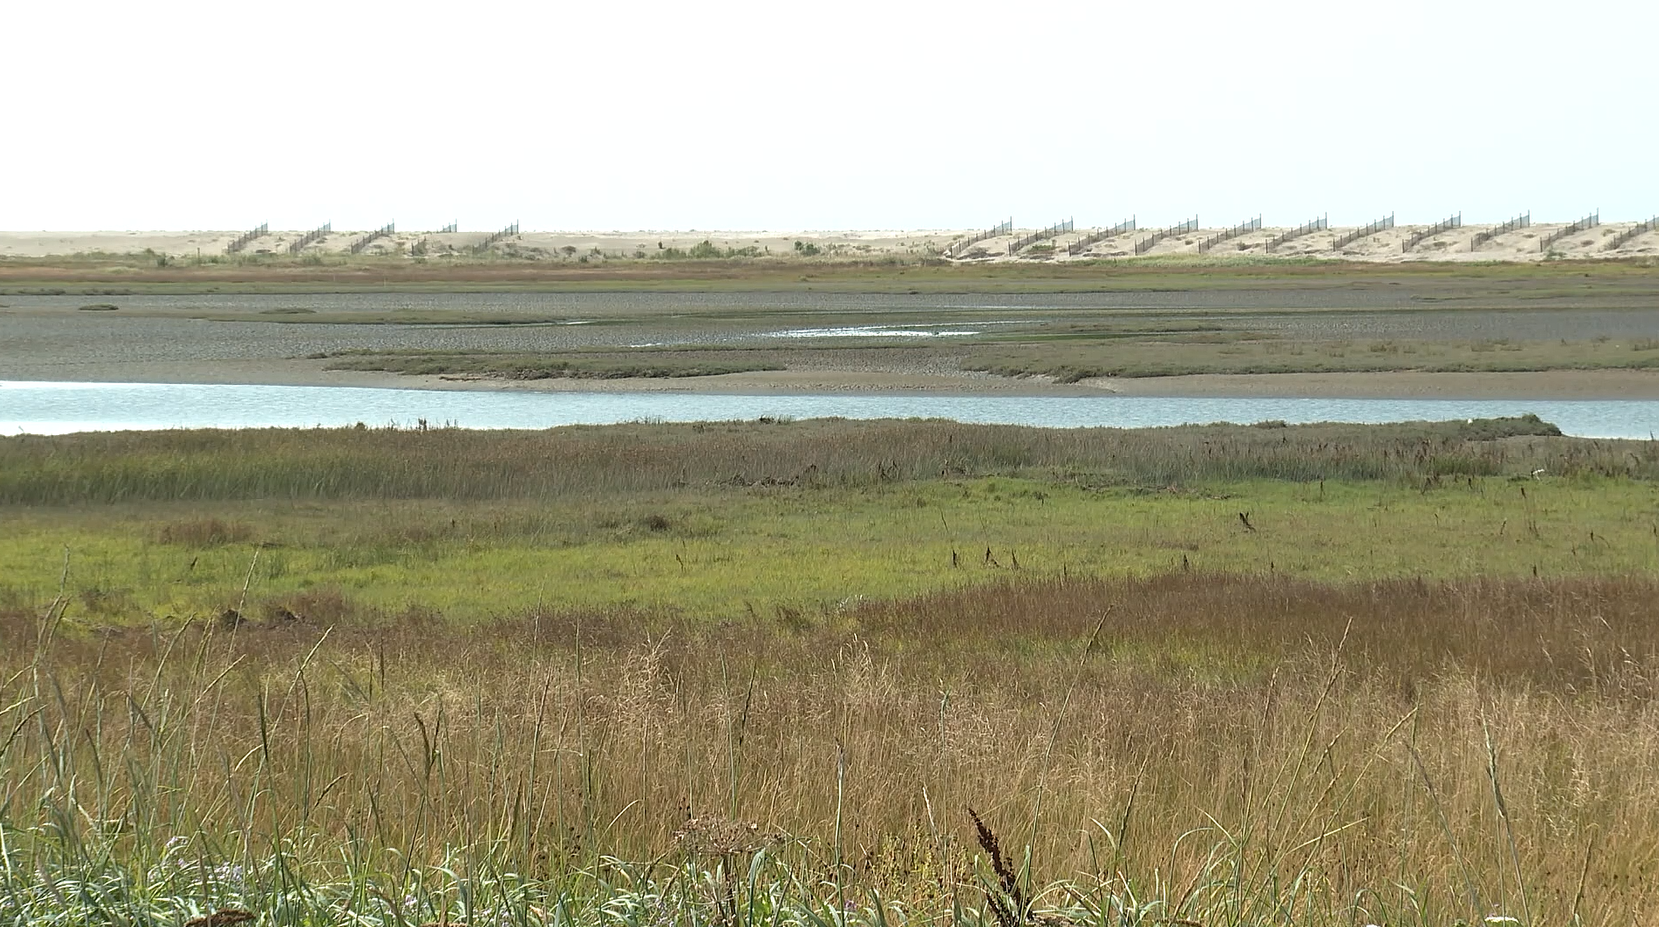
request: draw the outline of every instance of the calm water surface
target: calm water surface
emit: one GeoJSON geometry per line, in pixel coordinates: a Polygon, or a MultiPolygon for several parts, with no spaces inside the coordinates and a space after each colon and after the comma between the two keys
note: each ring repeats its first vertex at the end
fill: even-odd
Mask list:
{"type": "Polygon", "coordinates": [[[127,384],[0,381],[0,434],[54,434],[98,430],[344,426],[355,424],[414,426],[418,421],[484,429],[537,429],[570,424],[602,424],[646,420],[677,421],[751,420],[764,416],[803,418],[840,417],[856,419],[934,417],[974,423],[1020,424],[1047,427],[1143,427],[1216,422],[1252,423],[1261,421],[1378,423],[1414,420],[1442,420],[1535,414],[1558,425],[1566,433],[1583,437],[1648,439],[1659,432],[1659,401],[1211,398],[862,395],[765,395],[562,393],[236,385],[127,384]]]}

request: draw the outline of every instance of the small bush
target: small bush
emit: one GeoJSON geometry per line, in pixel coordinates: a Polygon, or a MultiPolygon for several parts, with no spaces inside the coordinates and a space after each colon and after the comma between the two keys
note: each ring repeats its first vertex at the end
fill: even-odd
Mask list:
{"type": "Polygon", "coordinates": [[[1537,436],[1558,437],[1563,434],[1556,425],[1545,421],[1535,414],[1528,413],[1517,417],[1473,419],[1468,421],[1458,429],[1460,437],[1466,440],[1493,440],[1502,438],[1522,436],[1537,436]]]}
{"type": "Polygon", "coordinates": [[[335,587],[318,587],[267,601],[263,605],[262,610],[266,620],[274,623],[299,620],[321,625],[333,625],[358,616],[359,610],[341,590],[335,587]]]}
{"type": "Polygon", "coordinates": [[[188,521],[174,522],[161,527],[156,536],[159,543],[201,547],[208,547],[249,541],[253,535],[251,527],[243,523],[222,521],[216,517],[188,521]]]}

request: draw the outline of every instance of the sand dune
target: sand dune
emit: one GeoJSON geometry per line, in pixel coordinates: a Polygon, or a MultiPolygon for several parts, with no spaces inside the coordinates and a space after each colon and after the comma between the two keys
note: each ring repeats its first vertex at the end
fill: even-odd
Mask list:
{"type": "MultiPolygon", "coordinates": [[[[971,230],[757,231],[641,230],[637,231],[527,231],[495,242],[490,250],[507,256],[548,261],[648,258],[677,251],[689,252],[706,242],[720,253],[758,256],[816,254],[837,258],[938,255],[971,230]]],[[[1351,228],[1332,227],[1279,245],[1271,256],[1290,258],[1322,258],[1372,262],[1448,261],[1539,261],[1551,258],[1599,259],[1659,256],[1659,230],[1649,231],[1612,250],[1607,243],[1635,223],[1609,223],[1567,237],[1544,252],[1539,242],[1566,223],[1536,223],[1470,248],[1474,236],[1494,226],[1471,224],[1430,237],[1405,250],[1406,240],[1427,226],[1401,225],[1354,242],[1337,252],[1331,244],[1351,228]]],[[[220,256],[240,233],[236,231],[47,231],[39,232],[0,232],[0,258],[42,258],[59,256],[154,254],[176,259],[220,256]]],[[[1059,261],[1135,257],[1134,244],[1150,235],[1153,229],[1143,229],[1100,241],[1074,257],[1065,248],[1093,230],[1080,228],[1010,256],[1008,246],[1030,229],[982,241],[960,258],[970,262],[1059,261]]],[[[416,255],[438,260],[470,254],[490,233],[482,231],[443,233],[399,231],[375,240],[363,250],[368,255],[416,255]]],[[[1265,228],[1214,246],[1209,256],[1264,256],[1266,242],[1285,228],[1265,228]]],[[[1148,258],[1198,254],[1197,244],[1222,229],[1202,229],[1165,239],[1147,252],[1148,258]]],[[[247,244],[243,254],[288,256],[290,245],[306,233],[302,230],[276,230],[247,244]]],[[[305,247],[303,254],[345,254],[368,230],[339,230],[305,247]]]]}

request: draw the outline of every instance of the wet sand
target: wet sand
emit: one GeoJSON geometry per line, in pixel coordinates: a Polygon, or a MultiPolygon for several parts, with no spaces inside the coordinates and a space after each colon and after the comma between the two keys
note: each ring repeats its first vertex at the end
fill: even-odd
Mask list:
{"type": "Polygon", "coordinates": [[[1399,372],[1202,375],[1135,378],[1097,378],[1064,385],[1042,377],[1001,377],[993,374],[819,369],[748,372],[705,377],[511,380],[461,375],[405,375],[387,372],[326,370],[327,361],[314,359],[212,360],[123,363],[81,358],[32,368],[21,375],[0,364],[0,379],[58,380],[84,382],[116,382],[344,386],[414,389],[640,393],[663,392],[764,395],[840,393],[1041,396],[1121,395],[1150,397],[1543,399],[1563,400],[1659,399],[1659,370],[1611,370],[1472,373],[1399,372]]]}

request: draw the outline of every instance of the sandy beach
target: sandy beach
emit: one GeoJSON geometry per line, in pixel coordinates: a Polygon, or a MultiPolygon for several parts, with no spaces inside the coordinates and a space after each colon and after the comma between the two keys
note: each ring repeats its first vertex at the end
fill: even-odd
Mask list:
{"type": "MultiPolygon", "coordinates": [[[[643,260],[693,253],[702,243],[723,255],[833,259],[942,256],[972,262],[1061,262],[1095,259],[1123,259],[1137,256],[1133,246],[1159,230],[1156,224],[1143,223],[1138,229],[1091,244],[1073,256],[1068,247],[1097,230],[1081,226],[1011,253],[1010,246],[1038,229],[1022,227],[960,249],[951,246],[981,233],[971,229],[854,230],[524,230],[488,243],[488,251],[499,256],[541,262],[593,262],[643,260]]],[[[1383,263],[1431,261],[1464,262],[1534,262],[1552,259],[1605,259],[1659,257],[1659,229],[1649,230],[1611,248],[1614,239],[1636,227],[1635,221],[1603,222],[1542,248],[1544,239],[1576,220],[1542,220],[1476,244],[1476,236],[1494,230],[1494,223],[1470,223],[1412,243],[1411,239],[1431,226],[1401,224],[1334,249],[1336,239],[1355,229],[1335,226],[1293,239],[1267,251],[1268,241],[1291,227],[1268,226],[1213,246],[1207,258],[1310,258],[1383,263]]],[[[39,259],[54,257],[145,254],[185,260],[224,257],[242,230],[152,231],[0,231],[0,258],[39,259]]],[[[469,256],[500,230],[481,229],[455,232],[394,231],[359,246],[363,255],[445,260],[469,256]]],[[[1207,226],[1163,239],[1145,253],[1146,257],[1200,256],[1199,244],[1228,228],[1207,226]]],[[[287,258],[306,230],[273,230],[246,243],[240,255],[287,258]]],[[[339,256],[349,254],[371,231],[339,229],[306,245],[297,255],[339,256]]]]}

